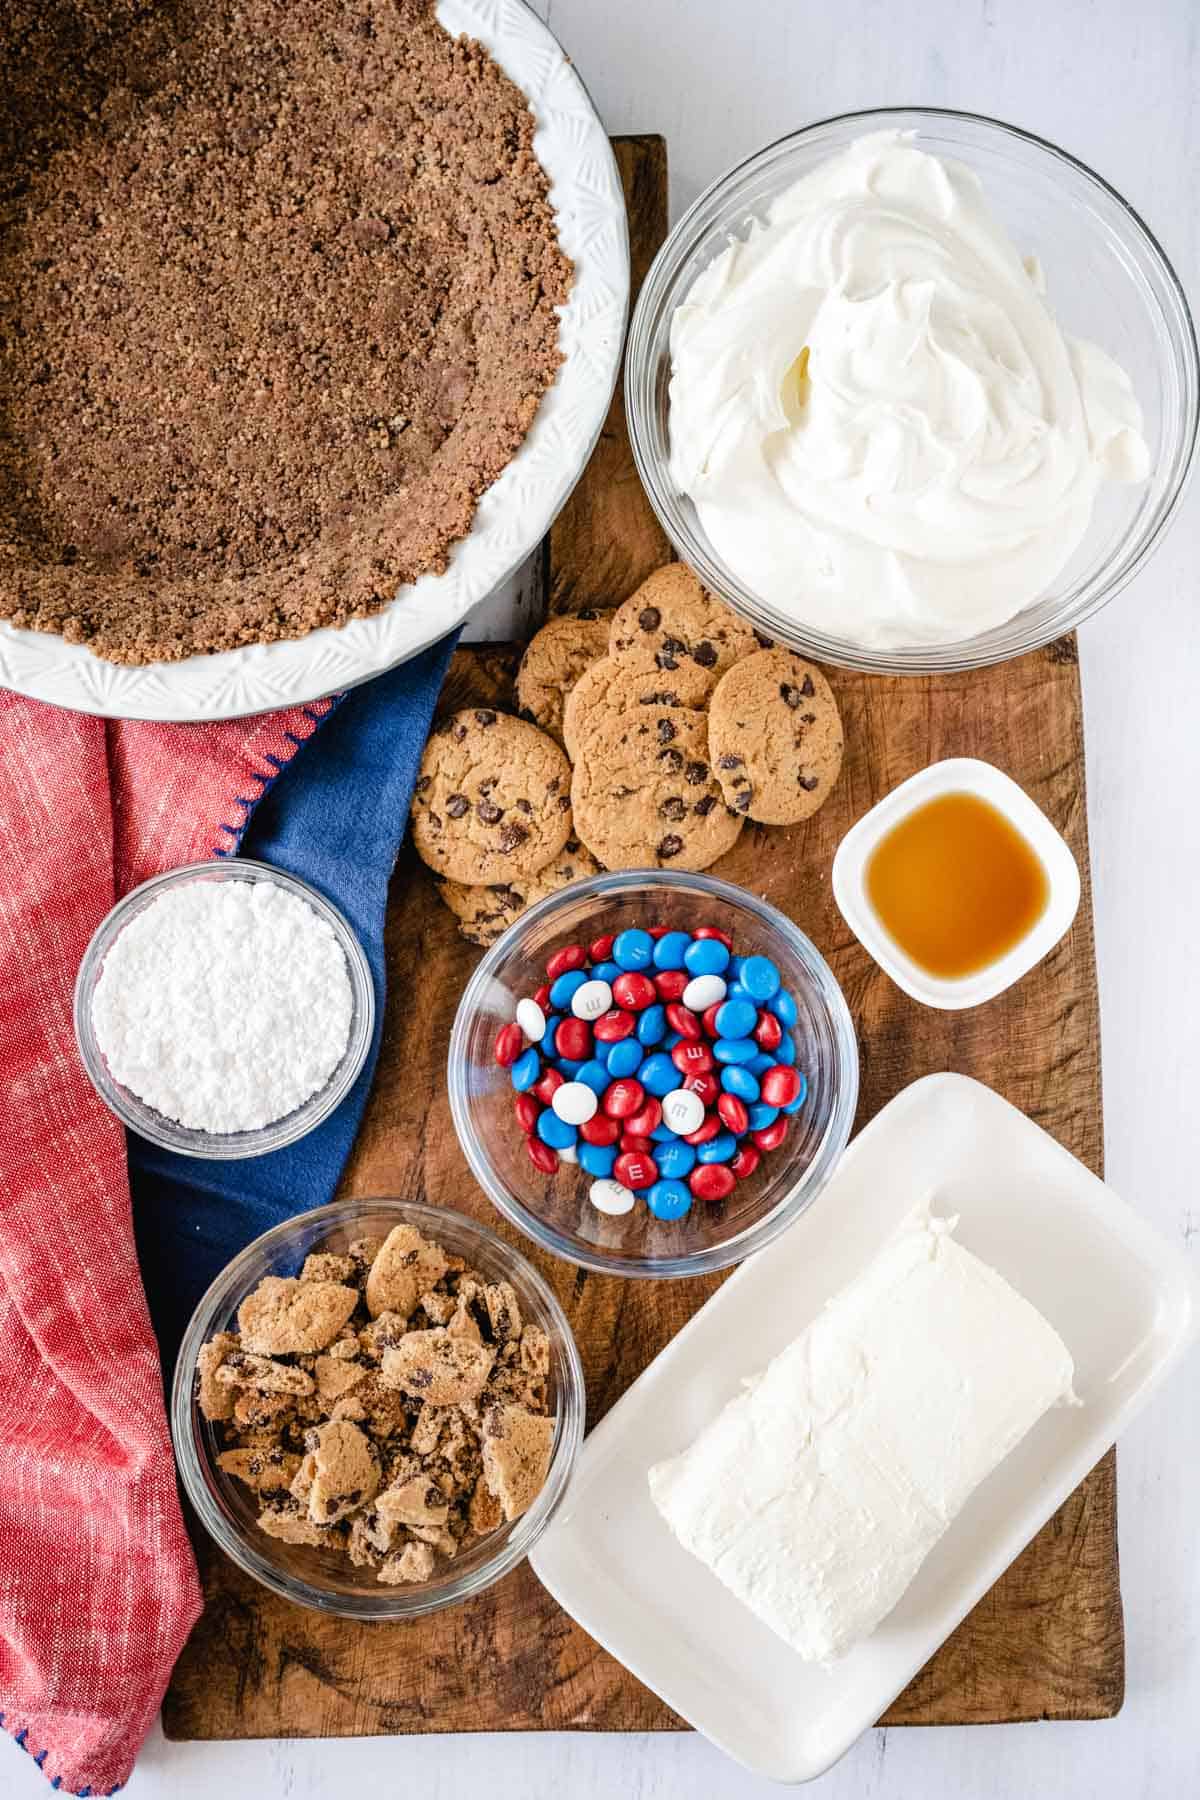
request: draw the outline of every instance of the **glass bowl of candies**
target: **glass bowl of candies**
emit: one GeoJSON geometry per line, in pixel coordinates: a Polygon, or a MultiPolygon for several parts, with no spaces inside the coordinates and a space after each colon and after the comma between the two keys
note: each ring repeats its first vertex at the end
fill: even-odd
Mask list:
{"type": "Polygon", "coordinates": [[[848,1141],[857,1101],[859,1056],[849,1010],[827,963],[796,925],[752,894],[705,875],[646,870],[611,873],[574,883],[523,914],[482,958],[460,1002],[451,1036],[448,1076],[453,1121],[473,1174],[504,1216],[545,1249],[590,1269],[636,1277],[688,1277],[728,1267],[770,1243],[819,1195],[848,1141]]]}

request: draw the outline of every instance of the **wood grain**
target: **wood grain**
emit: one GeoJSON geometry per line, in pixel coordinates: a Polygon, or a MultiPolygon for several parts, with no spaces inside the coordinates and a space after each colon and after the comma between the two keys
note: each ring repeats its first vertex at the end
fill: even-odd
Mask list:
{"type": "MultiPolygon", "coordinates": [[[[790,831],[750,828],[715,871],[765,897],[799,922],[827,957],[846,993],[859,1035],[863,1074],[857,1127],[920,1074],[955,1068],[991,1084],[1099,1173],[1102,1159],[1098,1012],[1087,850],[1080,692],[1074,642],[1069,638],[998,670],[899,682],[829,670],[846,726],[846,768],[829,802],[815,818],[790,831]],[[834,848],[849,824],[895,784],[929,762],[946,755],[980,755],[1009,770],[1065,833],[1085,874],[1084,896],[1071,934],[1020,986],[985,1007],[959,1014],[926,1011],[895,990],[851,937],[832,901],[829,874],[834,848]]],[[[558,1609],[525,1565],[471,1604],[403,1627],[359,1626],[294,1609],[260,1590],[204,1540],[198,1542],[206,1609],[177,1667],[163,1707],[167,1737],[183,1739],[554,1729],[640,1730],[677,1728],[681,1722],[558,1609]]],[[[889,1725],[1111,1717],[1123,1700],[1124,1648],[1117,1561],[1115,1467],[1110,1453],[887,1712],[889,1725]]],[[[472,1212],[515,1239],[471,1180],[452,1129],[443,1075],[456,999],[478,954],[462,941],[422,867],[406,848],[394,877],[387,933],[389,988],[405,1001],[388,1009],[375,1092],[341,1193],[345,1196],[403,1195],[472,1212]]],[[[533,1253],[570,1315],[586,1369],[590,1425],[601,1416],[723,1278],[650,1285],[591,1275],[533,1253]]],[[[600,444],[579,493],[551,536],[553,590],[560,605],[598,598],[590,573],[607,544],[613,581],[631,586],[667,554],[658,530],[641,509],[607,506],[624,427],[600,444]]],[[[458,651],[441,703],[510,706],[518,648],[458,651]]],[[[665,219],[665,160],[660,139],[617,141],[627,192],[635,202],[635,256],[646,256],[645,209],[665,219]]]]}

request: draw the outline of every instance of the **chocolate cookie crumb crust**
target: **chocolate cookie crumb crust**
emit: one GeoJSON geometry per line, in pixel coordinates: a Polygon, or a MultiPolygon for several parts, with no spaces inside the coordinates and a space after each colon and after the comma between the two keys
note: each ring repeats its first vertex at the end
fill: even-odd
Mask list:
{"type": "Polygon", "coordinates": [[[519,448],[560,362],[557,311],[570,287],[524,98],[478,44],[448,37],[427,0],[263,0],[137,7],[17,2],[0,20],[7,73],[0,128],[0,617],[81,643],[113,661],[140,664],[293,637],[381,610],[404,584],[446,567],[451,546],[469,530],[478,499],[519,448]]]}

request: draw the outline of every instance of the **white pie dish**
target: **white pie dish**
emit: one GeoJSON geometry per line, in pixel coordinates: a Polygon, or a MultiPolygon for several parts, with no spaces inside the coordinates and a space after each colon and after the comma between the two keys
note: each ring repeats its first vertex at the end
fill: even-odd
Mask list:
{"type": "Polygon", "coordinates": [[[1080,901],[1081,881],[1072,851],[1046,815],[1013,779],[993,765],[975,758],[953,758],[933,764],[904,781],[855,823],[839,845],[832,868],[833,895],[844,919],[869,954],[902,991],[923,1004],[939,1010],[959,1010],[985,1003],[1016,983],[1050,952],[1072,925],[1080,901]],[[1046,875],[1048,895],[1044,910],[1027,933],[1007,953],[969,975],[953,979],[934,977],[908,956],[888,933],[866,892],[866,870],[873,851],[893,827],[925,803],[946,793],[970,793],[996,807],[1034,851],[1046,875]]]}
{"type": "Polygon", "coordinates": [[[454,549],[446,572],[404,587],[385,612],[297,639],[138,667],[113,664],[53,634],[16,629],[0,620],[0,685],[26,696],[95,715],[171,721],[211,721],[301,704],[357,685],[415,655],[456,626],[536,549],[585,467],[605,419],[619,368],[628,301],[629,253],[624,198],[611,145],[580,78],[550,31],[521,0],[438,0],[437,17],[448,32],[476,38],[526,95],[537,124],[535,150],[547,174],[562,247],[576,267],[572,292],[562,314],[560,340],[565,359],[520,450],[480,501],[470,532],[454,549]]]}
{"type": "Polygon", "coordinates": [[[1186,1261],[1067,1151],[991,1090],[963,1076],[928,1076],[902,1092],[854,1141],[818,1202],[766,1251],[745,1264],[669,1345],[587,1439],[565,1507],[530,1559],[540,1580],[589,1633],[693,1726],[752,1771],[785,1782],[810,1781],[828,1769],[875,1720],[1090,1470],[1194,1340],[1200,1320],[1200,1290],[1186,1261]],[[860,1270],[916,1203],[930,1196],[937,1214],[959,1214],[958,1239],[1012,1283],[1060,1333],[1073,1357],[1081,1408],[1050,1412],[970,1498],[896,1608],[871,1637],[829,1670],[805,1663],[680,1547],[650,1501],[646,1473],[650,1464],[676,1453],[860,1270]]]}

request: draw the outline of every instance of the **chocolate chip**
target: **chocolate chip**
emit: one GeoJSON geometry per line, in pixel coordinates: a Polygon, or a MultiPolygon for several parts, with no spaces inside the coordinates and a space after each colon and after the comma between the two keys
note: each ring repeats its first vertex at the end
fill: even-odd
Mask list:
{"type": "Polygon", "coordinates": [[[577,616],[581,620],[590,622],[597,620],[600,616],[598,611],[593,608],[585,608],[580,611],[577,616]]]}
{"type": "Polygon", "coordinates": [[[709,641],[703,641],[693,649],[693,658],[696,663],[705,668],[712,668],[717,663],[717,651],[709,641]]]}
{"type": "Polygon", "coordinates": [[[661,816],[674,821],[679,821],[686,817],[687,807],[683,799],[676,796],[670,796],[661,803],[659,810],[661,816]]]}
{"type": "Polygon", "coordinates": [[[483,780],[479,783],[479,791],[482,796],[486,796],[490,794],[492,790],[496,785],[498,777],[490,777],[483,780]]]}
{"type": "Polygon", "coordinates": [[[716,797],[711,794],[707,794],[694,804],[694,812],[701,817],[706,817],[716,804],[716,797]]]}
{"type": "Polygon", "coordinates": [[[655,658],[656,664],[662,671],[675,671],[678,667],[678,661],[676,656],[668,650],[664,649],[658,652],[655,658]]]}
{"type": "Polygon", "coordinates": [[[735,796],[733,802],[733,809],[736,814],[743,815],[748,814],[753,795],[753,787],[747,786],[744,791],[739,791],[735,796]]]}
{"type": "Polygon", "coordinates": [[[477,803],[476,811],[482,823],[489,826],[498,824],[503,816],[503,809],[488,801],[484,800],[477,803]]]}
{"type": "Polygon", "coordinates": [[[663,690],[641,696],[638,704],[657,706],[676,706],[680,704],[678,694],[663,690]]]}
{"type": "Polygon", "coordinates": [[[812,776],[807,776],[799,775],[798,780],[799,784],[805,792],[812,792],[819,786],[819,778],[812,776]]]}
{"type": "Polygon", "coordinates": [[[470,803],[467,797],[461,793],[453,793],[446,800],[446,811],[451,818],[457,819],[462,817],[469,811],[470,803]]]}
{"type": "Polygon", "coordinates": [[[571,804],[569,796],[564,795],[557,798],[557,803],[558,810],[563,811],[569,810],[571,804]]]}
{"type": "Polygon", "coordinates": [[[532,814],[532,806],[528,799],[521,798],[516,801],[516,809],[527,815],[532,814]]]}
{"type": "Polygon", "coordinates": [[[661,622],[661,613],[657,608],[647,607],[640,612],[638,622],[643,631],[652,632],[657,630],[661,622]]]}
{"type": "Polygon", "coordinates": [[[684,759],[682,752],[675,748],[669,748],[659,751],[658,760],[664,762],[669,771],[676,773],[683,769],[684,759]]]}
{"type": "Polygon", "coordinates": [[[726,753],[719,758],[718,767],[722,770],[729,771],[743,766],[743,759],[730,753],[726,753]]]}
{"type": "Polygon", "coordinates": [[[657,721],[658,740],[663,743],[670,743],[677,735],[675,726],[671,721],[664,718],[657,721]]]}
{"type": "Polygon", "coordinates": [[[477,710],[474,714],[475,721],[480,727],[487,728],[497,723],[497,713],[491,710],[477,710]]]}
{"type": "Polygon", "coordinates": [[[700,761],[692,761],[687,764],[685,774],[688,785],[702,785],[708,780],[709,774],[708,766],[700,761]]]}
{"type": "Polygon", "coordinates": [[[816,723],[816,715],[812,713],[806,713],[801,715],[801,722],[807,725],[811,725],[816,723]]]}
{"type": "Polygon", "coordinates": [[[427,775],[420,776],[415,785],[415,793],[420,794],[425,793],[431,785],[432,777],[427,775]]]}
{"type": "Polygon", "coordinates": [[[764,650],[769,650],[774,648],[774,640],[768,637],[759,631],[755,629],[754,636],[759,646],[764,650]]]}
{"type": "Polygon", "coordinates": [[[498,903],[503,910],[516,912],[521,910],[524,903],[519,894],[509,886],[500,886],[492,889],[496,896],[498,903]]]}
{"type": "Polygon", "coordinates": [[[461,743],[466,739],[467,733],[467,729],[465,725],[460,724],[453,726],[452,735],[455,742],[461,743]]]}
{"type": "Polygon", "coordinates": [[[441,830],[443,825],[441,817],[435,812],[431,808],[428,815],[428,820],[431,827],[435,830],[441,830]]]}
{"type": "Polygon", "coordinates": [[[659,858],[666,860],[677,856],[683,849],[683,839],[676,834],[668,834],[658,844],[656,853],[659,858]]]}
{"type": "Polygon", "coordinates": [[[798,708],[801,700],[801,690],[792,684],[781,682],[779,690],[781,697],[789,708],[794,709],[798,708]]]}
{"type": "Polygon", "coordinates": [[[561,784],[561,778],[556,776],[551,779],[547,785],[547,793],[552,794],[556,792],[561,784]]]}
{"type": "Polygon", "coordinates": [[[810,674],[806,674],[801,685],[800,693],[805,697],[811,697],[815,692],[815,688],[810,674]]]}
{"type": "Polygon", "coordinates": [[[504,828],[500,836],[499,844],[500,850],[504,853],[510,853],[528,840],[530,834],[527,829],[518,823],[511,822],[504,828]]]}

